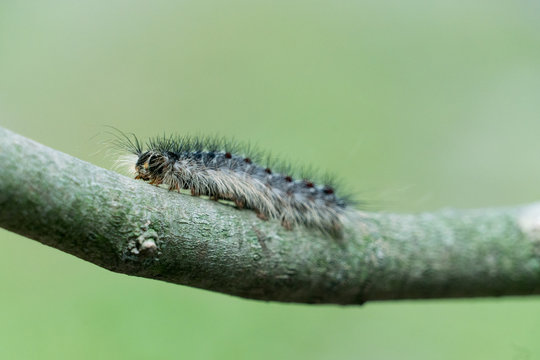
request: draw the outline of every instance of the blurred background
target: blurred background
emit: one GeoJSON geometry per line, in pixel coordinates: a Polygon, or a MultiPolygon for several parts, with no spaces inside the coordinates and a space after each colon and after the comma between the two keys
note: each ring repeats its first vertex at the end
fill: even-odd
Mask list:
{"type": "MultiPolygon", "coordinates": [[[[510,205],[540,200],[540,4],[535,1],[464,0],[360,1],[274,0],[182,1],[95,1],[0,2],[0,125],[50,146],[109,169],[114,161],[103,148],[107,124],[143,137],[172,132],[225,135],[252,142],[292,162],[312,165],[336,174],[369,210],[408,212],[428,211],[443,207],[473,208],[510,205]]],[[[190,288],[112,273],[30,240],[0,230],[0,359],[147,359],[151,358],[222,359],[535,359],[540,357],[540,301],[537,297],[373,303],[360,307],[316,306],[256,302],[190,288]]]]}

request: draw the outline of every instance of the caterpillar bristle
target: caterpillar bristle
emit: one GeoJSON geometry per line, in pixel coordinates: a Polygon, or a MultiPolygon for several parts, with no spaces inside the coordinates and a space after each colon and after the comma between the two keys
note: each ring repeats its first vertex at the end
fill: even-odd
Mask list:
{"type": "Polygon", "coordinates": [[[169,190],[190,190],[193,196],[205,195],[211,199],[232,201],[237,207],[253,210],[260,219],[278,219],[286,229],[291,229],[298,225],[317,229],[333,236],[340,237],[347,208],[353,203],[348,195],[337,195],[335,182],[325,175],[325,182],[317,182],[312,168],[305,167],[295,172],[290,164],[277,161],[267,153],[255,150],[250,144],[244,144],[221,137],[160,136],[151,138],[145,144],[133,134],[126,134],[116,129],[114,145],[132,156],[122,156],[116,163],[123,166],[128,165],[135,177],[156,185],[163,184],[168,186],[169,190]]]}

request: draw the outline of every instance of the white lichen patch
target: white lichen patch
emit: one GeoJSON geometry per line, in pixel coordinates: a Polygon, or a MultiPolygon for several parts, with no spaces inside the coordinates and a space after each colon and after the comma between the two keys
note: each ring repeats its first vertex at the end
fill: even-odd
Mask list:
{"type": "Polygon", "coordinates": [[[157,246],[154,240],[152,240],[154,239],[144,240],[140,247],[139,251],[142,252],[154,252],[157,250],[157,246]]]}
{"type": "Polygon", "coordinates": [[[528,235],[540,238],[540,203],[535,203],[524,208],[518,216],[518,223],[522,232],[528,235]]]}
{"type": "Polygon", "coordinates": [[[143,234],[139,236],[136,240],[129,241],[128,246],[128,250],[131,254],[136,255],[141,255],[146,256],[156,254],[158,250],[158,247],[156,241],[158,237],[156,230],[146,228],[147,224],[143,227],[143,234]]]}

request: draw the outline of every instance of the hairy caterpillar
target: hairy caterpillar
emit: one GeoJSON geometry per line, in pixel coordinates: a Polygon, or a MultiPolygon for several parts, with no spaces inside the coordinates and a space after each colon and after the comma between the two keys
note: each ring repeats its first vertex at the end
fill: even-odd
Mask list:
{"type": "Polygon", "coordinates": [[[228,200],[234,202],[238,208],[252,209],[263,220],[278,219],[285,228],[290,229],[298,225],[315,228],[333,236],[340,237],[347,207],[352,203],[346,196],[338,197],[334,188],[328,181],[321,185],[317,185],[305,176],[300,179],[293,179],[290,166],[273,162],[270,157],[251,151],[250,147],[220,138],[212,137],[166,136],[150,139],[144,144],[134,135],[119,134],[116,140],[116,146],[131,153],[130,159],[124,159],[134,171],[135,178],[143,180],[155,185],[165,184],[171,190],[189,189],[193,196],[205,195],[214,200],[228,200]]]}

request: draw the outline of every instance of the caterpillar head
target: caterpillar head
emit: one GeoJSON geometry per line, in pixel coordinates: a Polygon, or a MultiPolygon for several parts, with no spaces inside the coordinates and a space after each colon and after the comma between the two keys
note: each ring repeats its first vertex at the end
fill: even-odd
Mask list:
{"type": "Polygon", "coordinates": [[[161,180],[163,178],[164,166],[167,160],[163,155],[155,152],[148,151],[143,153],[139,156],[135,165],[135,172],[136,174],[135,179],[141,179],[145,181],[149,181],[154,182],[161,180]]]}

